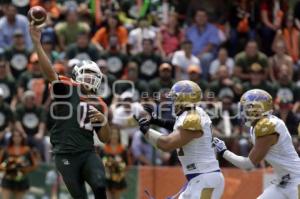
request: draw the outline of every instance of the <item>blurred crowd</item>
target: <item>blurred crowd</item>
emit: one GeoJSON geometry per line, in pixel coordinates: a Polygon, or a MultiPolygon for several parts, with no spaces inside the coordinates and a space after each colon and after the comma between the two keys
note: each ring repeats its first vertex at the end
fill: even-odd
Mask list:
{"type": "MultiPolygon", "coordinates": [[[[126,165],[174,165],[178,163],[175,153],[165,153],[155,150],[142,136],[133,115],[143,110],[142,103],[150,101],[157,104],[159,117],[172,118],[172,104],[167,94],[173,83],[179,80],[188,79],[198,83],[203,92],[203,106],[212,118],[214,135],[225,138],[232,150],[243,155],[248,154],[250,145],[247,129],[243,128],[239,116],[238,102],[241,95],[249,89],[258,88],[268,91],[274,98],[274,113],[285,121],[299,152],[300,120],[300,1],[294,0],[214,0],[206,1],[188,0],[182,1],[176,0],[51,0],[11,1],[3,0],[0,6],[0,142],[2,147],[7,145],[14,129],[27,140],[28,146],[37,148],[43,161],[50,162],[51,158],[48,131],[52,126],[49,87],[39,68],[37,55],[34,51],[28,29],[27,11],[30,7],[40,5],[48,11],[48,19],[42,31],[41,42],[53,65],[54,70],[60,75],[71,76],[72,67],[82,60],[89,59],[96,62],[104,75],[103,81],[99,94],[109,106],[109,120],[113,129],[114,140],[104,146],[100,145],[100,152],[103,156],[106,165],[113,165],[114,161],[120,162],[113,171],[122,174],[126,165]]],[[[170,133],[161,127],[155,127],[166,133],[170,133]]]]}

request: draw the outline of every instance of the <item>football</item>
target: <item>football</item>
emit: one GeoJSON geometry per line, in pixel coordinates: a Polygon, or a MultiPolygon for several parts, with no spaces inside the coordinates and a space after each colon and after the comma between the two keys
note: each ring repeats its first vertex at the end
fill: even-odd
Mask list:
{"type": "Polygon", "coordinates": [[[47,19],[47,13],[45,9],[43,7],[39,6],[35,6],[33,7],[29,10],[27,15],[28,17],[28,19],[30,23],[31,24],[37,27],[42,27],[45,23],[47,19]]]}

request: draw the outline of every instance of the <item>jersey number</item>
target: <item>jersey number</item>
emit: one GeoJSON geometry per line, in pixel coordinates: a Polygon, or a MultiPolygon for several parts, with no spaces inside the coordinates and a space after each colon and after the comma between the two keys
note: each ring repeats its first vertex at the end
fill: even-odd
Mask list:
{"type": "Polygon", "coordinates": [[[80,112],[79,110],[80,118],[79,123],[80,127],[86,130],[92,131],[93,129],[93,127],[87,118],[88,116],[88,104],[85,102],[80,102],[80,112]]]}

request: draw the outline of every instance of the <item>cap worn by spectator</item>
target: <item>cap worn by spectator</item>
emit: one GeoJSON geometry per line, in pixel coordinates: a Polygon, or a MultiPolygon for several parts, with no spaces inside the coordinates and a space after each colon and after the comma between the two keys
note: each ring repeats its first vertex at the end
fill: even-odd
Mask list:
{"type": "Polygon", "coordinates": [[[23,33],[21,29],[16,29],[18,30],[15,30],[13,35],[14,37],[23,36],[23,33]]]}
{"type": "Polygon", "coordinates": [[[229,88],[224,88],[226,89],[222,89],[218,95],[219,100],[220,99],[227,98],[232,98],[230,99],[234,98],[234,94],[232,90],[229,88]]]}
{"type": "Polygon", "coordinates": [[[195,65],[191,65],[187,68],[187,72],[190,73],[194,73],[201,74],[202,72],[201,73],[201,68],[199,66],[195,65]]]}
{"type": "Polygon", "coordinates": [[[33,97],[31,98],[35,98],[35,93],[31,90],[26,90],[28,91],[24,92],[22,100],[23,100],[23,102],[28,98],[33,97]]]}

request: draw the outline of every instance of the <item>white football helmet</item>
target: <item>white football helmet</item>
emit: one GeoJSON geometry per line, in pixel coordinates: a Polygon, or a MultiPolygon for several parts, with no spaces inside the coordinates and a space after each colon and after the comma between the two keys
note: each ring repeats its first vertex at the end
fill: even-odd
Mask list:
{"type": "Polygon", "coordinates": [[[95,92],[99,89],[103,75],[100,69],[96,63],[92,61],[88,60],[85,60],[74,66],[73,71],[73,76],[75,81],[81,84],[84,84],[89,90],[93,90],[95,92]]]}

